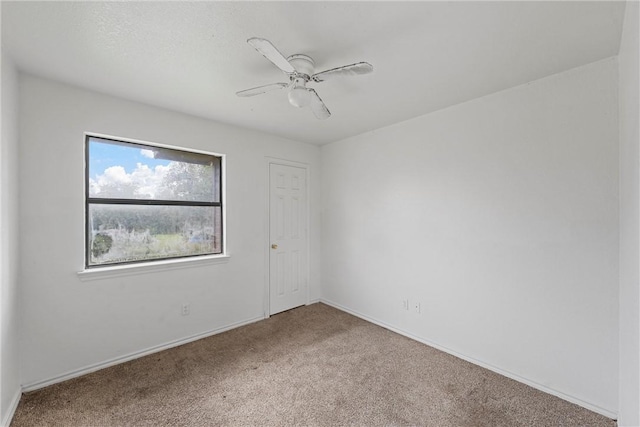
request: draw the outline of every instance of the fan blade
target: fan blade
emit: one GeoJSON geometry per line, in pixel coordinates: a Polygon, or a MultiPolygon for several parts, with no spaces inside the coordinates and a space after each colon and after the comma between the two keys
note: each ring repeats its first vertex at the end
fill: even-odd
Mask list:
{"type": "Polygon", "coordinates": [[[270,91],[278,89],[284,89],[290,85],[286,83],[273,83],[275,84],[270,84],[249,89],[237,92],[236,91],[236,95],[242,97],[246,97],[258,95],[270,91]]]}
{"type": "Polygon", "coordinates": [[[346,76],[350,76],[366,74],[373,72],[373,66],[366,62],[361,62],[353,64],[328,70],[318,73],[314,74],[311,78],[316,82],[321,82],[335,77],[346,76]]]}
{"type": "Polygon", "coordinates": [[[296,70],[287,60],[273,45],[270,41],[260,38],[251,38],[246,41],[266,58],[279,68],[279,69],[288,74],[293,74],[296,70]]]}
{"type": "Polygon", "coordinates": [[[312,95],[311,99],[310,106],[315,116],[319,119],[326,119],[332,115],[317,93],[314,89],[308,88],[308,90],[312,95]]]}

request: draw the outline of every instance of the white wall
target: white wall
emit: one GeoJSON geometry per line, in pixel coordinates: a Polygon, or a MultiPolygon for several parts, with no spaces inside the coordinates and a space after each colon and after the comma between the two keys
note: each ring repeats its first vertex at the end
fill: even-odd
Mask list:
{"type": "Polygon", "coordinates": [[[28,387],[38,385],[60,375],[176,340],[263,317],[265,278],[267,169],[265,155],[306,163],[310,166],[311,232],[310,300],[319,298],[319,151],[317,147],[167,111],[21,74],[20,83],[20,169],[22,341],[22,383],[28,387]],[[86,282],[79,280],[76,272],[83,269],[83,143],[86,131],[211,151],[227,154],[227,242],[231,257],[228,263],[86,282]],[[192,310],[189,316],[181,316],[180,305],[189,302],[192,310]]]}
{"type": "Polygon", "coordinates": [[[19,340],[18,319],[19,315],[18,296],[18,200],[17,182],[18,170],[18,73],[10,58],[2,53],[1,82],[1,118],[0,127],[2,131],[0,149],[0,330],[0,425],[8,424],[20,395],[19,360],[19,340]]]}
{"type": "Polygon", "coordinates": [[[323,300],[585,405],[613,417],[618,408],[618,177],[617,71],[615,57],[322,147],[323,300]],[[403,310],[402,299],[420,303],[422,314],[403,310]]]}
{"type": "Polygon", "coordinates": [[[636,426],[640,425],[640,261],[639,241],[640,237],[640,211],[639,207],[640,187],[639,108],[639,85],[638,80],[640,75],[639,60],[639,2],[628,2],[625,11],[625,18],[619,56],[619,108],[620,130],[620,311],[620,345],[619,426],[636,426]]]}

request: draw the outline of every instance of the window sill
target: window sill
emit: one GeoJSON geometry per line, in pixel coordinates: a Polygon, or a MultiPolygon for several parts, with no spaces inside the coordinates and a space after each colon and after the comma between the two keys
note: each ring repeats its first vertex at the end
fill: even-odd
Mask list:
{"type": "Polygon", "coordinates": [[[76,273],[81,281],[88,281],[142,274],[185,268],[189,268],[207,265],[219,264],[228,262],[230,257],[228,254],[223,254],[171,260],[166,260],[144,263],[91,268],[76,273]]]}

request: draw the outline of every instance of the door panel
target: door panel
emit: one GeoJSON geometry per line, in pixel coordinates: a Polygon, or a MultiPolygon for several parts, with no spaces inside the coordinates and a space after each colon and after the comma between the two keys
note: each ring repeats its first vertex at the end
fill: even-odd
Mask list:
{"type": "Polygon", "coordinates": [[[270,268],[270,314],[275,314],[305,304],[307,300],[307,213],[306,209],[307,201],[306,169],[302,168],[275,164],[270,164],[270,254],[269,258],[270,268]]]}

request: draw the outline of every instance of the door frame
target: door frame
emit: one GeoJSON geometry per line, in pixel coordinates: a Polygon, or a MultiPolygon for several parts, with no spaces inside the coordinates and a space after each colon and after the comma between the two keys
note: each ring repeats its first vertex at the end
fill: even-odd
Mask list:
{"type": "Polygon", "coordinates": [[[310,164],[280,158],[265,156],[265,168],[264,173],[266,185],[264,190],[265,200],[264,231],[265,238],[264,245],[264,277],[263,304],[264,318],[270,318],[270,246],[271,242],[270,229],[270,189],[271,185],[270,178],[270,167],[272,164],[286,166],[297,167],[305,170],[306,184],[306,199],[305,203],[307,228],[306,233],[306,253],[307,259],[305,275],[306,273],[305,305],[309,305],[310,270],[310,218],[310,196],[311,192],[310,177],[310,164]]]}

